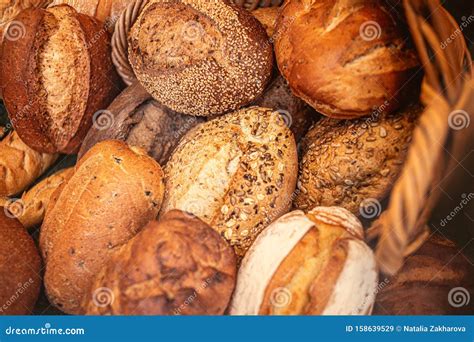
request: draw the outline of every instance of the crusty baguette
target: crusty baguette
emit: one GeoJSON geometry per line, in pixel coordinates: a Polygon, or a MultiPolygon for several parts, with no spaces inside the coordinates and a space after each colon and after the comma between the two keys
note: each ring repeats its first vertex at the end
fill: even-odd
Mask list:
{"type": "MultiPolygon", "coordinates": [[[[44,179],[22,195],[20,199],[20,205],[21,207],[16,218],[21,222],[24,227],[28,229],[40,224],[44,217],[46,209],[52,195],[61,184],[69,179],[73,172],[73,167],[61,170],[54,174],[44,179]]],[[[8,207],[14,201],[7,198],[0,198],[0,206],[4,206],[8,207]]]]}
{"type": "Polygon", "coordinates": [[[56,154],[39,153],[27,146],[19,137],[17,133],[13,131],[0,142],[0,196],[11,196],[19,193],[24,190],[30,185],[45,171],[54,163],[58,155],[56,154]]]}

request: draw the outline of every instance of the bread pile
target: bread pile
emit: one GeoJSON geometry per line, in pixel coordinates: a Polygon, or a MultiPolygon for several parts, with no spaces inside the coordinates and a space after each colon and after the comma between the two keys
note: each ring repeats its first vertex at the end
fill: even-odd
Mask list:
{"type": "Polygon", "coordinates": [[[5,35],[0,62],[0,86],[9,119],[8,133],[0,143],[0,314],[25,314],[33,312],[41,287],[52,305],[67,314],[114,315],[334,315],[465,313],[446,302],[453,286],[472,291],[472,269],[450,241],[432,238],[415,253],[397,276],[387,281],[381,276],[365,232],[368,218],[362,209],[367,201],[376,204],[379,215],[404,164],[418,118],[423,109],[418,103],[419,78],[412,77],[420,65],[406,35],[404,21],[381,1],[286,1],[283,6],[250,12],[228,0],[148,0],[128,33],[128,57],[137,80],[125,89],[111,61],[110,25],[128,2],[122,0],[23,2],[21,3],[12,17],[27,29],[17,40],[5,35]],[[421,296],[425,305],[401,305],[421,296]],[[433,282],[428,278],[438,272],[433,282]]]}

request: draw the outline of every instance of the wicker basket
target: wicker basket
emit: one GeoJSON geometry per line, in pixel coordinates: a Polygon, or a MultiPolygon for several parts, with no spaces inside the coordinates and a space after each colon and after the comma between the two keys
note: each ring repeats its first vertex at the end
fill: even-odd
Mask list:
{"type": "MultiPolygon", "coordinates": [[[[388,207],[372,225],[368,232],[368,239],[374,242],[377,258],[381,271],[393,275],[403,264],[404,258],[425,240],[429,234],[426,225],[439,201],[440,193],[439,183],[451,184],[456,177],[456,168],[469,152],[473,150],[474,125],[469,125],[469,113],[474,112],[474,85],[471,58],[459,26],[451,16],[441,5],[439,0],[404,0],[403,4],[411,34],[419,54],[425,73],[421,96],[421,100],[426,108],[413,135],[413,139],[404,168],[392,191],[388,207]]],[[[145,4],[147,0],[135,0],[124,12],[116,25],[113,41],[113,59],[118,71],[126,83],[130,84],[135,78],[128,63],[127,52],[127,32],[145,4]]],[[[238,4],[252,10],[258,7],[277,6],[281,4],[282,0],[233,0],[238,4]]]]}

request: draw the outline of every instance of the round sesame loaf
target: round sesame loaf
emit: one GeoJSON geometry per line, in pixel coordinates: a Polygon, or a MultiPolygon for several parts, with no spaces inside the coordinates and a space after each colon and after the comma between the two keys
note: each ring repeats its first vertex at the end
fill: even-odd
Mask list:
{"type": "Polygon", "coordinates": [[[182,0],[173,2],[162,0],[150,0],[131,29],[129,40],[129,60],[138,79],[144,87],[157,101],[178,112],[199,116],[206,116],[220,114],[238,109],[250,103],[262,93],[270,79],[273,66],[273,56],[272,47],[262,25],[248,12],[224,0],[210,2],[206,0],[198,1],[182,0]]]}

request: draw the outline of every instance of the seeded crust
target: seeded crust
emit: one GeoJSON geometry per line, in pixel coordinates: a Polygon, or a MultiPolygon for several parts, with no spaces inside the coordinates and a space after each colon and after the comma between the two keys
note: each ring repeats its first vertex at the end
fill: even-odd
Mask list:
{"type": "Polygon", "coordinates": [[[270,108],[281,113],[286,123],[290,128],[294,135],[297,142],[299,142],[306,133],[313,123],[318,118],[318,114],[302,100],[292,94],[290,89],[285,79],[279,74],[271,83],[264,93],[254,104],[261,107],[270,108]]]}
{"type": "Polygon", "coordinates": [[[343,119],[356,118],[370,114],[376,108],[382,108],[387,112],[392,112],[398,108],[408,99],[412,99],[417,95],[418,79],[408,83],[419,64],[415,50],[407,46],[408,39],[396,15],[385,8],[381,0],[337,0],[307,1],[287,0],[283,7],[277,23],[275,38],[275,50],[278,66],[283,76],[287,79],[294,94],[304,100],[319,112],[330,117],[343,119]]]}
{"type": "Polygon", "coordinates": [[[236,259],[232,249],[212,228],[196,217],[177,210],[168,213],[159,221],[152,221],[136,236],[125,245],[102,270],[95,279],[84,301],[85,313],[91,315],[222,315],[227,307],[235,286],[236,270],[236,259]],[[94,292],[101,288],[109,288],[114,300],[99,307],[94,300],[94,292]]]}
{"type": "Polygon", "coordinates": [[[375,199],[381,201],[390,191],[402,168],[417,119],[422,111],[421,105],[413,105],[395,114],[381,114],[366,119],[350,120],[339,120],[324,118],[314,125],[302,141],[302,159],[300,163],[300,172],[297,186],[299,191],[294,204],[295,208],[307,211],[316,206],[340,206],[358,215],[363,201],[375,199]]]}
{"type": "Polygon", "coordinates": [[[41,260],[37,249],[33,240],[22,225],[17,220],[10,218],[5,215],[6,209],[0,206],[0,311],[0,315],[27,315],[31,314],[38,297],[41,286],[41,260]]]}
{"type": "Polygon", "coordinates": [[[178,146],[165,168],[166,182],[165,198],[161,212],[161,215],[172,209],[178,209],[195,214],[219,232],[234,248],[238,257],[242,257],[261,230],[274,220],[288,211],[293,200],[293,192],[295,188],[297,169],[297,158],[296,145],[292,133],[286,126],[279,114],[269,109],[254,107],[250,107],[215,119],[197,126],[187,133],[178,146]]]}
{"type": "Polygon", "coordinates": [[[129,60],[138,79],[157,101],[178,112],[192,115],[205,116],[220,114],[238,109],[250,103],[263,92],[270,79],[273,66],[273,50],[263,27],[249,12],[224,0],[215,1],[201,0],[196,1],[186,0],[175,1],[165,0],[151,0],[140,14],[129,35],[129,60]]]}
{"type": "Polygon", "coordinates": [[[119,248],[140,231],[147,222],[155,218],[159,211],[164,192],[163,173],[159,165],[142,150],[128,147],[124,142],[110,140],[96,145],[79,161],[71,178],[57,189],[51,198],[40,233],[40,247],[46,267],[44,279],[46,292],[51,303],[66,313],[76,314],[80,312],[80,303],[92,279],[110,257],[115,248],[119,248]]]}
{"type": "Polygon", "coordinates": [[[100,23],[94,19],[78,13],[66,4],[46,9],[28,9],[21,12],[17,18],[25,27],[25,36],[15,41],[6,40],[3,46],[3,58],[0,70],[4,101],[12,123],[19,135],[26,144],[37,151],[47,153],[75,153],[92,123],[92,116],[97,110],[105,108],[116,95],[118,79],[110,57],[110,49],[107,32],[104,32],[100,23]]]}
{"type": "Polygon", "coordinates": [[[165,165],[182,136],[193,127],[205,119],[201,118],[185,115],[173,111],[160,104],[149,95],[137,81],[123,91],[112,103],[104,113],[102,125],[100,115],[97,119],[97,127],[93,126],[89,131],[82,145],[78,155],[80,159],[92,146],[101,141],[112,139],[122,140],[133,146],[141,147],[161,165],[165,165]]]}

